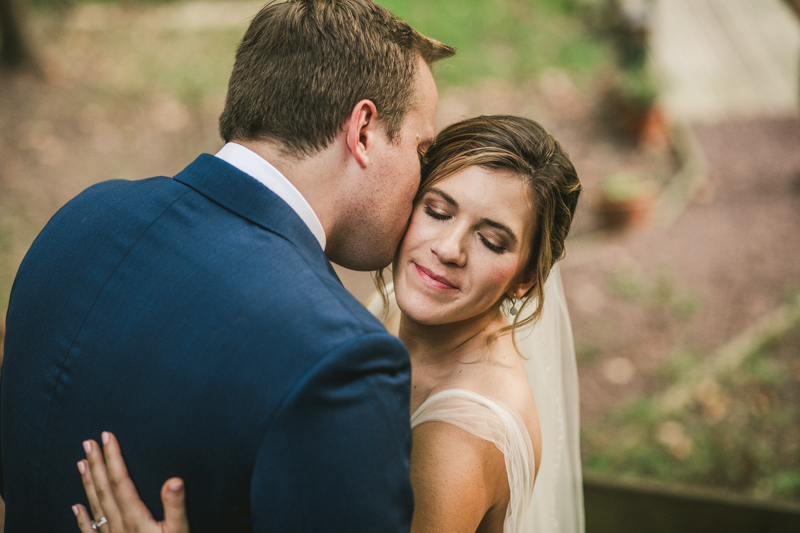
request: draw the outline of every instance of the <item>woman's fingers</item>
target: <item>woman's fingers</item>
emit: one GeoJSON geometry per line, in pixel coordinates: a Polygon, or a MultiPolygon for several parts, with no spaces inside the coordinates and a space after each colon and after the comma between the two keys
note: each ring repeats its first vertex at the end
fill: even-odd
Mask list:
{"type": "Polygon", "coordinates": [[[85,491],[91,510],[91,516],[99,518],[104,516],[102,507],[99,502],[92,475],[89,469],[89,463],[85,460],[80,460],[77,465],[85,491]]]}
{"type": "Polygon", "coordinates": [[[122,517],[118,506],[117,501],[109,481],[108,472],[101,449],[96,441],[92,440],[86,440],[83,444],[90,473],[99,504],[102,514],[94,518],[99,519],[104,516],[110,525],[111,531],[124,531],[123,526],[122,517]]]}
{"type": "Polygon", "coordinates": [[[186,512],[185,489],[183,480],[179,478],[171,478],[164,483],[161,490],[161,497],[164,510],[164,520],[162,523],[164,533],[189,533],[188,519],[186,512]]]}
{"type": "MultiPolygon", "coordinates": [[[[106,432],[102,433],[103,450],[92,440],[84,441],[87,460],[77,463],[95,520],[105,516],[108,521],[107,525],[99,527],[100,533],[156,532],[161,533],[189,533],[185,502],[185,490],[183,482],[180,478],[170,478],[162,487],[161,495],[165,518],[163,522],[156,522],[148,509],[142,501],[130,477],[117,440],[113,434],[106,432]]],[[[92,518],[81,505],[73,507],[82,533],[94,533],[91,523],[92,518]]]]}
{"type": "Polygon", "coordinates": [[[77,522],[81,533],[97,533],[92,527],[92,518],[87,510],[82,504],[77,504],[72,507],[73,512],[76,516],[77,522]]]}
{"type": "Polygon", "coordinates": [[[103,449],[109,482],[114,494],[115,500],[122,517],[124,524],[142,526],[156,523],[152,515],[141,499],[133,482],[130,477],[116,437],[111,432],[102,432],[103,449]]]}

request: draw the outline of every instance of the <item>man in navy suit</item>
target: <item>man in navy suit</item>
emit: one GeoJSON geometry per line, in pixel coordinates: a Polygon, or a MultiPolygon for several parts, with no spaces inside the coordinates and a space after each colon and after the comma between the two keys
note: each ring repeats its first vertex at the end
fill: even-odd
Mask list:
{"type": "Polygon", "coordinates": [[[20,267],[9,302],[0,406],[0,446],[7,531],[68,531],[76,528],[70,506],[85,499],[75,464],[84,454],[80,442],[108,429],[119,437],[133,478],[150,510],[160,516],[159,487],[170,476],[184,477],[191,531],[376,532],[409,531],[413,502],[409,476],[409,363],[406,351],[341,285],[328,260],[354,270],[373,270],[389,265],[406,226],[419,180],[419,154],[433,141],[437,96],[429,65],[454,51],[426,37],[369,0],[292,0],[266,6],[253,20],[238,50],[219,130],[227,143],[216,156],[203,154],[174,178],[158,177],[135,182],[108,181],[89,188],[62,208],[41,232],[20,267]]]}

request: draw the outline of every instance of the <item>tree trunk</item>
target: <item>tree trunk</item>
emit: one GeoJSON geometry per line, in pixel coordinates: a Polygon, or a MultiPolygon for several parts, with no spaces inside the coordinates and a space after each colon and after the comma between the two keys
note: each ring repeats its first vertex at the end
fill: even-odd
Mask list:
{"type": "Polygon", "coordinates": [[[29,47],[25,37],[23,19],[21,12],[15,4],[15,0],[0,0],[0,65],[12,69],[19,69],[26,68],[35,70],[37,67],[35,59],[29,47]]]}

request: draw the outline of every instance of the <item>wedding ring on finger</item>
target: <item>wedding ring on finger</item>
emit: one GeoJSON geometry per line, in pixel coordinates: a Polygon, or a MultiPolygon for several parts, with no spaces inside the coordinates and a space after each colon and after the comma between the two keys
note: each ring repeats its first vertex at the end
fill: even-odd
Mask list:
{"type": "Polygon", "coordinates": [[[102,517],[96,521],[92,520],[91,525],[92,529],[96,530],[100,527],[107,524],[109,522],[108,521],[105,516],[102,517]]]}

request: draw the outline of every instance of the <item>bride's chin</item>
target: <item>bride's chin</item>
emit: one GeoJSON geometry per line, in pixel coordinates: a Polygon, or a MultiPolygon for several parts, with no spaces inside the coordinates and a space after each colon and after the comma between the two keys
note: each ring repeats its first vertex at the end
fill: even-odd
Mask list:
{"type": "Polygon", "coordinates": [[[416,317],[406,314],[405,313],[404,317],[407,321],[418,326],[430,327],[440,325],[435,319],[431,319],[423,316],[424,317],[418,316],[416,317]]]}
{"type": "Polygon", "coordinates": [[[419,307],[415,306],[410,302],[405,302],[398,297],[397,302],[398,307],[406,319],[410,320],[415,323],[426,325],[430,325],[428,319],[430,318],[426,313],[420,312],[419,307]]]}
{"type": "Polygon", "coordinates": [[[442,312],[442,306],[423,301],[421,302],[413,298],[402,298],[396,295],[396,299],[398,307],[403,314],[405,318],[416,324],[428,326],[440,325],[448,322],[442,312]]]}
{"type": "Polygon", "coordinates": [[[471,312],[467,309],[455,307],[446,307],[440,304],[427,303],[415,305],[413,300],[402,301],[398,298],[397,300],[398,306],[406,319],[415,324],[423,326],[440,326],[462,324],[467,324],[475,322],[483,322],[487,315],[494,314],[489,309],[482,312],[471,312]]]}

